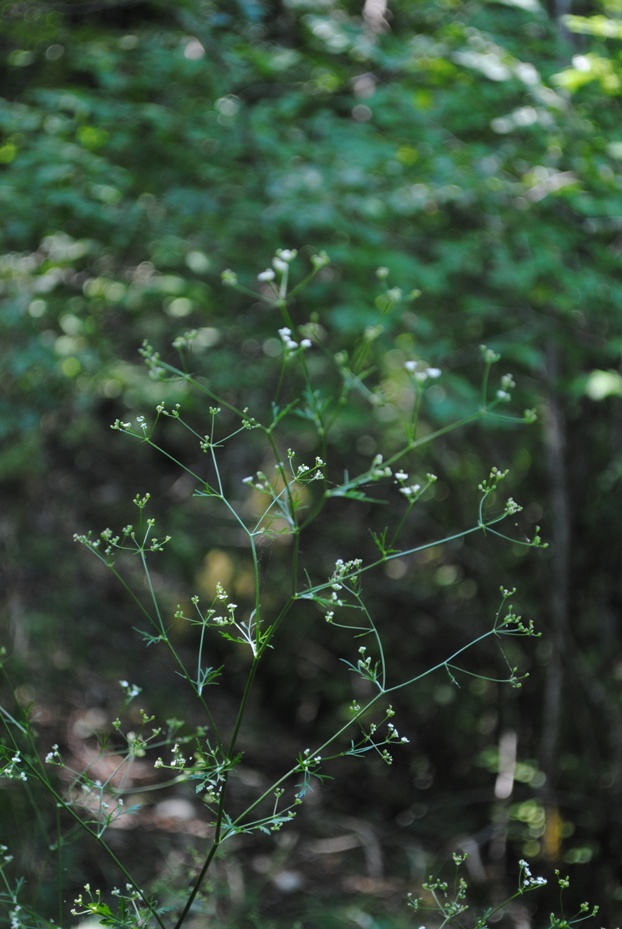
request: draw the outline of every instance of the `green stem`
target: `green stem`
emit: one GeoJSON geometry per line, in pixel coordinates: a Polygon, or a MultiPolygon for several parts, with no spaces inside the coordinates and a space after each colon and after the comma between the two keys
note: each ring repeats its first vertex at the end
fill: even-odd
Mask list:
{"type": "MultiPolygon", "coordinates": [[[[38,756],[32,735],[28,726],[24,727],[17,723],[19,729],[25,734],[36,763],[22,755],[23,761],[31,776],[39,782],[54,801],[58,818],[62,809],[89,836],[97,842],[103,851],[144,902],[151,914],[162,929],[166,929],[152,902],[144,899],[142,889],[130,873],[101,836],[97,834],[63,798],[55,789],[50,782],[38,756]]],[[[7,722],[7,717],[14,723],[18,722],[4,711],[2,717],[10,740],[18,751],[19,747],[7,722]]],[[[3,667],[3,675],[13,693],[12,685],[3,667]]]]}

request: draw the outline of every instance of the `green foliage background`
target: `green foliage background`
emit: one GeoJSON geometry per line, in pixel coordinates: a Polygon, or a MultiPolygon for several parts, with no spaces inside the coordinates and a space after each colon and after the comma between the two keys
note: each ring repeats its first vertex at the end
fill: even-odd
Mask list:
{"type": "MultiPolygon", "coordinates": [[[[137,658],[127,605],[71,543],[73,532],[123,519],[135,491],[151,490],[176,534],[174,593],[209,573],[223,546],[202,526],[173,470],[110,437],[109,422],[141,413],[163,398],[143,369],[137,350],[145,338],[164,352],[180,330],[199,329],[196,367],[237,403],[260,406],[270,394],[270,359],[279,322],[219,281],[226,266],[250,284],[278,247],[328,251],[334,262],[300,301],[301,322],[316,314],[346,349],[361,327],[382,326],[375,354],[390,384],[405,352],[424,358],[445,372],[426,414],[432,427],[468,410],[477,397],[479,344],[493,345],[518,382],[519,402],[540,412],[538,425],[517,432],[474,429],[446,441],[430,463],[440,476],[438,502],[413,533],[445,532],[471,519],[472,491],[492,464],[511,468],[512,494],[526,504],[522,528],[542,524],[550,552],[526,563],[488,541],[436,553],[414,573],[392,580],[389,633],[404,661],[434,658],[448,633],[494,612],[499,584],[517,584],[525,612],[537,618],[545,636],[524,658],[532,673],[519,698],[481,685],[458,692],[440,678],[404,708],[416,747],[387,778],[372,770],[366,783],[347,771],[324,802],[410,833],[432,859],[442,860],[455,836],[477,836],[485,860],[495,825],[503,821],[509,844],[500,865],[524,855],[572,872],[577,895],[601,903],[604,920],[621,918],[620,811],[622,745],[620,540],[622,286],[619,269],[622,230],[621,25],[619,3],[584,5],[563,22],[536,1],[389,0],[386,28],[375,29],[361,2],[161,0],[27,0],[3,3],[0,36],[0,295],[0,448],[3,635],[22,670],[24,700],[47,703],[59,714],[107,703],[98,676],[114,683],[137,658]],[[494,799],[495,753],[505,730],[516,731],[523,777],[506,803],[494,799]],[[387,266],[390,285],[422,293],[383,315],[374,270],[387,266]],[[405,626],[414,650],[402,649],[405,626]]],[[[339,694],[311,656],[323,645],[311,618],[283,643],[282,657],[257,692],[261,719],[289,739],[325,724],[322,713],[339,694]],[[289,678],[293,654],[299,676],[289,678]]],[[[343,465],[391,447],[399,419],[387,411],[385,435],[368,434],[355,408],[343,440],[343,465]]],[[[28,867],[44,852],[11,798],[0,795],[2,829],[20,830],[28,867]]],[[[344,549],[366,532],[367,513],[342,529],[344,549]]],[[[231,475],[242,478],[254,464],[251,446],[246,460],[231,460],[231,475]]]]}

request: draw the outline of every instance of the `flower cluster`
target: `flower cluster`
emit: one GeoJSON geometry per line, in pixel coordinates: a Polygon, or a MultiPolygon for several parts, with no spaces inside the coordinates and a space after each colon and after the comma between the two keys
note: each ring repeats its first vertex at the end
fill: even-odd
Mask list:
{"type": "Polygon", "coordinates": [[[284,272],[288,266],[297,256],[297,250],[293,249],[277,249],[272,262],[273,266],[279,271],[284,272]]]}
{"type": "Polygon", "coordinates": [[[521,892],[527,890],[546,885],[547,881],[543,876],[533,877],[528,863],[523,858],[519,862],[520,872],[519,881],[519,885],[521,892]]]}
{"type": "Polygon", "coordinates": [[[379,453],[374,457],[370,471],[370,477],[374,480],[379,480],[384,477],[392,477],[392,471],[390,466],[384,464],[383,455],[379,453]]]}
{"type": "Polygon", "coordinates": [[[522,511],[523,507],[517,503],[512,497],[509,497],[505,505],[505,511],[507,515],[514,515],[522,511]]]}
{"type": "Polygon", "coordinates": [[[229,601],[228,595],[219,583],[217,585],[217,594],[215,600],[219,601],[226,607],[227,615],[217,615],[215,609],[210,608],[203,614],[199,607],[199,598],[196,594],[191,597],[191,601],[198,613],[200,618],[198,622],[185,616],[182,608],[179,605],[174,615],[174,619],[180,619],[187,620],[196,625],[197,624],[205,626],[210,625],[215,627],[229,626],[235,624],[235,612],[237,608],[237,604],[229,601]]]}
{"type": "Polygon", "coordinates": [[[340,581],[358,572],[362,564],[362,559],[358,558],[347,561],[347,562],[342,559],[337,559],[331,579],[333,589],[336,590],[341,589],[340,581]]]}
{"type": "Polygon", "coordinates": [[[493,467],[490,472],[488,479],[482,481],[478,486],[478,490],[485,494],[489,494],[496,490],[498,483],[506,477],[509,472],[507,468],[503,471],[496,467],[493,467]]]}
{"type": "Polygon", "coordinates": [[[23,760],[20,752],[16,751],[7,762],[0,773],[0,776],[12,780],[20,780],[25,782],[29,779],[26,773],[20,766],[23,762],[23,760]]]}
{"type": "Polygon", "coordinates": [[[437,476],[431,473],[426,474],[426,484],[422,487],[420,483],[408,484],[409,478],[409,474],[401,470],[394,473],[395,483],[400,485],[399,489],[401,494],[405,496],[409,503],[414,503],[424,492],[432,484],[437,481],[437,476]]]}
{"type": "Polygon", "coordinates": [[[320,755],[312,756],[310,748],[306,748],[302,754],[298,759],[300,764],[303,769],[307,769],[311,767],[314,767],[320,764],[322,759],[320,755]]]}
{"type": "Polygon", "coordinates": [[[181,769],[181,770],[185,769],[186,765],[192,762],[192,759],[186,759],[183,755],[180,748],[179,743],[175,743],[171,749],[172,757],[171,761],[167,764],[159,757],[154,763],[154,768],[181,769]]]}
{"type": "Polygon", "coordinates": [[[254,489],[260,492],[272,494],[273,489],[268,479],[263,471],[258,471],[255,476],[248,476],[242,479],[242,483],[249,485],[254,489]]]}
{"type": "Polygon", "coordinates": [[[296,466],[294,466],[295,451],[290,448],[287,454],[291,470],[293,475],[297,481],[306,483],[316,480],[321,480],[324,476],[324,471],[326,467],[326,462],[319,456],[315,456],[315,463],[311,466],[304,463],[296,466]]]}
{"type": "Polygon", "coordinates": [[[223,284],[229,286],[236,286],[238,282],[237,274],[230,269],[225,269],[221,275],[221,279],[223,284]]]}
{"type": "MultiPolygon", "coordinates": [[[[141,894],[132,884],[126,883],[124,891],[115,886],[110,892],[113,897],[122,902],[120,909],[131,919],[131,923],[114,917],[100,890],[91,891],[91,885],[87,883],[84,887],[84,892],[74,899],[74,907],[71,911],[72,916],[87,916],[102,917],[102,922],[97,921],[97,925],[131,925],[139,929],[151,923],[152,912],[143,899],[141,894]]],[[[90,919],[87,925],[91,925],[90,919]]]]}
{"type": "Polygon", "coordinates": [[[318,271],[327,266],[330,262],[330,258],[326,252],[323,250],[318,253],[311,256],[311,264],[315,271],[318,271]]]}
{"type": "Polygon", "coordinates": [[[421,367],[420,362],[409,360],[404,363],[404,367],[407,372],[413,376],[415,381],[419,383],[423,383],[429,379],[435,379],[441,376],[442,373],[440,369],[435,367],[421,367]]]}
{"type": "MultiPolygon", "coordinates": [[[[263,271],[257,275],[257,279],[261,282],[271,282],[275,280],[277,272],[282,274],[288,271],[288,266],[297,257],[297,250],[293,249],[277,249],[274,257],[272,260],[272,266],[263,271]]],[[[225,272],[228,276],[228,280],[224,282],[231,284],[236,283],[238,278],[232,279],[233,272],[225,272]]]]}
{"type": "Polygon", "coordinates": [[[509,401],[511,397],[510,391],[517,386],[511,374],[502,375],[501,382],[501,386],[499,390],[497,390],[496,395],[497,399],[504,401],[509,401]]]}
{"type": "Polygon", "coordinates": [[[409,744],[410,740],[404,736],[400,736],[398,731],[392,723],[388,723],[387,727],[388,731],[387,736],[387,741],[395,741],[401,744],[409,744]]]}
{"type": "Polygon", "coordinates": [[[125,695],[126,704],[128,703],[140,694],[142,689],[137,685],[131,684],[126,680],[120,680],[119,684],[125,695]]]}
{"type": "Polygon", "coordinates": [[[300,342],[296,342],[292,337],[292,332],[290,328],[286,327],[282,327],[277,331],[282,341],[287,353],[292,353],[297,351],[300,349],[309,349],[312,345],[311,339],[303,338],[300,342]]]}
{"type": "Polygon", "coordinates": [[[483,359],[486,364],[490,365],[500,360],[501,355],[496,352],[485,345],[481,344],[480,347],[480,351],[483,359]]]}
{"type": "Polygon", "coordinates": [[[45,757],[45,763],[48,764],[58,765],[62,765],[63,763],[62,757],[61,757],[58,744],[53,744],[51,751],[49,751],[45,757]]]}

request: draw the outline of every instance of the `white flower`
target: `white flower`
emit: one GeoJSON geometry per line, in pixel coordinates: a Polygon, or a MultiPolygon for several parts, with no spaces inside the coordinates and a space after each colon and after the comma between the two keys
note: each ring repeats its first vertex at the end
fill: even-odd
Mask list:
{"type": "MultiPolygon", "coordinates": [[[[283,342],[285,347],[290,351],[296,351],[300,347],[298,343],[291,337],[291,330],[287,327],[283,327],[278,330],[278,333],[281,338],[283,342]]],[[[302,347],[308,347],[306,344],[302,347]]],[[[310,340],[305,340],[303,341],[307,342],[310,340]]]]}
{"type": "Polygon", "coordinates": [[[271,281],[275,279],[275,274],[274,270],[269,268],[257,275],[258,281],[271,281]]]}
{"type": "Polygon", "coordinates": [[[434,367],[429,367],[419,370],[419,362],[411,360],[404,362],[404,367],[409,373],[414,375],[416,380],[420,382],[423,382],[429,378],[434,379],[440,377],[442,373],[441,369],[434,367]]]}
{"type": "Polygon", "coordinates": [[[292,261],[297,255],[297,251],[294,249],[277,249],[276,256],[284,262],[288,263],[292,261]]]}
{"type": "Polygon", "coordinates": [[[325,266],[330,263],[330,259],[325,251],[321,251],[321,252],[315,255],[311,256],[311,263],[313,267],[317,270],[319,270],[325,266]]]}
{"type": "Polygon", "coordinates": [[[391,477],[392,473],[391,468],[383,465],[383,455],[379,453],[374,457],[370,471],[371,478],[378,479],[384,477],[391,477]]]}
{"type": "Polygon", "coordinates": [[[484,362],[488,364],[492,364],[496,362],[501,358],[500,354],[496,353],[494,350],[489,348],[485,345],[480,345],[480,351],[482,355],[484,362]]]}

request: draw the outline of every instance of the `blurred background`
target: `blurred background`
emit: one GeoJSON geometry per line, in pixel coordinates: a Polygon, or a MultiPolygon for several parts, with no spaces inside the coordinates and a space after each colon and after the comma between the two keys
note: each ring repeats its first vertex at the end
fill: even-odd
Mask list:
{"type": "MultiPolygon", "coordinates": [[[[483,901],[513,890],[519,857],[549,878],[557,867],[570,875],[569,909],[586,899],[601,905],[601,926],[622,919],[622,649],[621,612],[622,332],[622,9],[616,0],[466,0],[4,0],[0,15],[0,618],[19,700],[36,708],[43,752],[57,741],[79,761],[120,708],[119,679],[132,678],[149,694],[149,711],[184,716],[179,680],[143,647],[133,609],[118,585],[73,540],[73,533],[127,523],[133,495],[149,491],[174,542],[162,563],[162,585],[173,604],[219,580],[243,597],[248,578],[243,558],[170,462],[108,429],[167,400],[180,401],[202,435],[208,418],[204,401],[150,380],[138,351],[145,338],[166,355],[176,335],[192,327],[200,332],[193,364],[214,388],[241,406],[266,407],[274,391],[275,318],[251,298],[221,286],[220,274],[231,267],[249,287],[279,247],[299,249],[301,277],[312,253],[325,249],[333,260],[300,299],[300,321],[316,317],[345,351],[364,327],[382,325],[373,356],[389,391],[404,357],[421,357],[444,371],[423,413],[431,429],[471,411],[479,402],[482,342],[502,354],[499,373],[513,372],[518,407],[538,410],[538,423],[517,429],[471,426],[437,444],[420,466],[440,476],[433,504],[410,530],[415,541],[466,528],[476,519],[477,485],[493,465],[510,469],[506,490],[526,506],[515,528],[520,537],[541,524],[549,549],[534,553],[487,537],[432,550],[414,566],[391,562],[391,575],[369,582],[399,674],[445,658],[447,644],[487,626],[498,607],[499,585],[518,586],[517,609],[544,633],[515,649],[517,663],[531,674],[519,692],[475,679],[458,689],[440,674],[396,701],[398,729],[412,740],[389,769],[373,760],[343,763],[279,840],[233,842],[213,886],[221,925],[406,926],[404,895],[460,848],[470,853],[468,877],[483,901]],[[382,315],[376,268],[387,267],[389,284],[422,295],[382,315]]],[[[327,627],[311,611],[281,633],[280,647],[258,683],[246,749],[251,791],[324,732],[352,694],[327,627]]],[[[201,825],[190,795],[161,810],[154,801],[142,830],[118,830],[114,848],[130,850],[147,880],[165,883],[188,868],[188,849],[201,849],[201,825]]],[[[25,795],[10,784],[0,790],[0,837],[11,836],[17,869],[42,904],[53,894],[54,857],[25,795]]],[[[332,451],[336,473],[396,447],[399,417],[389,409],[373,428],[355,408],[332,451]]],[[[371,524],[364,506],[347,511],[327,543],[320,523],[307,543],[309,559],[349,557],[371,524]]],[[[95,851],[70,845],[68,887],[119,882],[95,851]]],[[[232,484],[259,467],[252,440],[226,461],[232,484]]],[[[524,924],[549,913],[557,897],[553,889],[515,915],[524,924]]],[[[166,446],[187,462],[201,453],[173,431],[166,446]]],[[[236,695],[243,664],[220,686],[224,712],[236,695]]],[[[271,583],[278,598],[279,552],[272,557],[271,583]]],[[[483,651],[478,670],[494,677],[492,657],[483,651]]]]}

